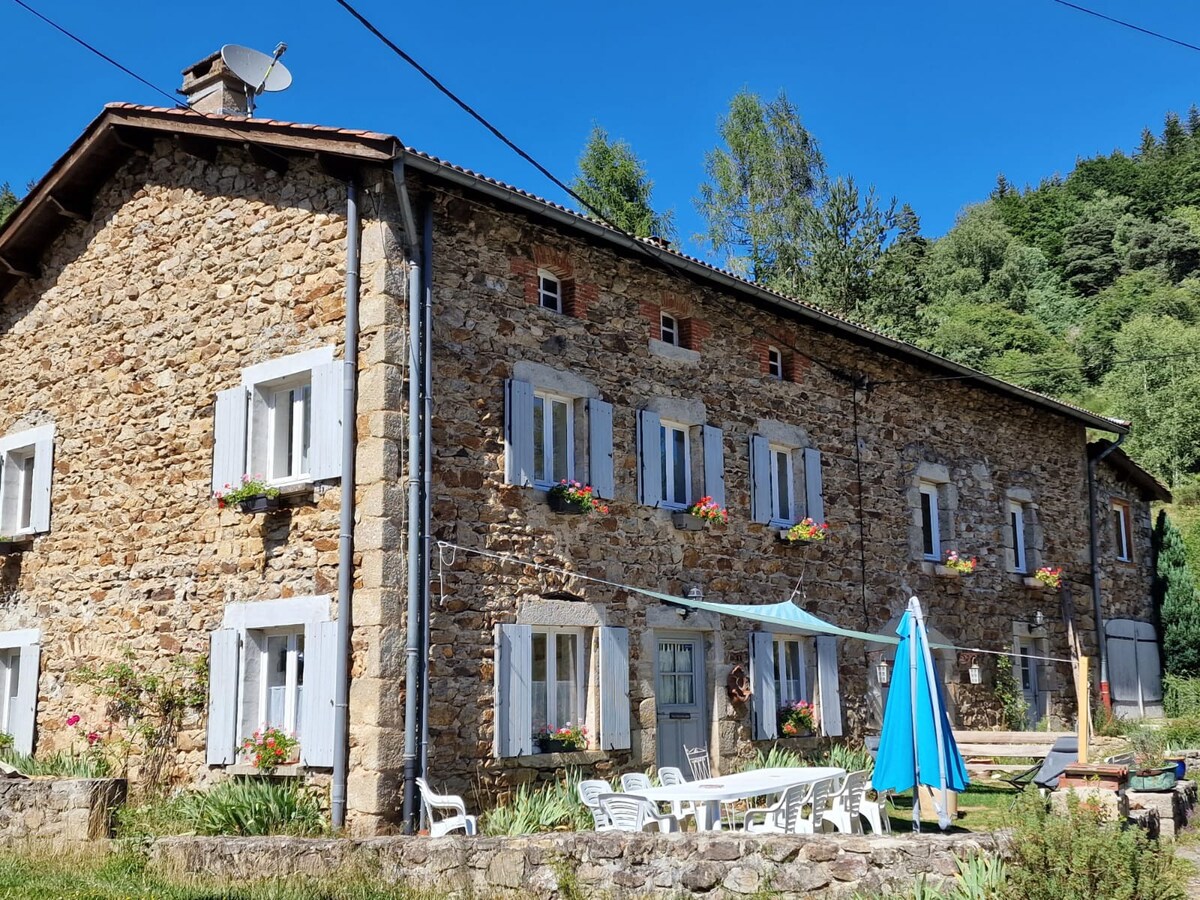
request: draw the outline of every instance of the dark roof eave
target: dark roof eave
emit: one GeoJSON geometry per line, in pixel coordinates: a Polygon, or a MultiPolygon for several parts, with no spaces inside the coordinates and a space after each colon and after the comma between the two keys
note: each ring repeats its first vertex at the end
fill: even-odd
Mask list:
{"type": "Polygon", "coordinates": [[[707,281],[717,283],[826,329],[840,333],[853,340],[877,347],[889,355],[916,360],[940,370],[1060,415],[1077,420],[1092,428],[1114,434],[1128,433],[1130,424],[1098,415],[1008,383],[979,371],[784,297],[722,270],[676,252],[655,247],[603,224],[421,153],[406,150],[406,164],[417,170],[485,194],[624,249],[642,253],[649,251],[667,264],[707,281]]]}

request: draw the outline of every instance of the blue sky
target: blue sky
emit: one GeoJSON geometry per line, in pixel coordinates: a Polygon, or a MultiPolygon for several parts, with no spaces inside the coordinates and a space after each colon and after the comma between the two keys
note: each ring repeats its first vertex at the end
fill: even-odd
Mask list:
{"type": "MultiPolygon", "coordinates": [[[[1136,146],[1143,125],[1160,129],[1164,113],[1200,101],[1200,55],[1041,0],[984,3],[944,0],[838,2],[644,3],[469,3],[414,4],[358,0],[359,8],[395,40],[561,177],[569,178],[593,121],[631,142],[655,178],[657,205],[674,207],[684,242],[703,226],[691,204],[703,175],[703,156],[716,142],[716,121],[740,87],[771,96],[784,87],[824,149],[829,168],[912,204],[930,235],[944,233],[962,205],[986,197],[1000,171],[1018,185],[1070,170],[1077,156],[1136,146]]],[[[274,118],[393,132],[410,145],[560,201],[556,189],[473,122],[354,22],[333,0],[212,0],[196,4],[62,0],[27,1],[167,91],[179,87],[179,70],[227,42],[269,49],[283,39],[296,83],[287,93],[262,97],[260,112],[274,118]]],[[[69,41],[9,0],[0,0],[5,75],[23,88],[0,92],[0,178],[20,187],[43,173],[108,101],[162,104],[165,99],[69,41]]],[[[1091,0],[1091,7],[1200,44],[1200,6],[1180,0],[1143,4],[1091,0]]]]}

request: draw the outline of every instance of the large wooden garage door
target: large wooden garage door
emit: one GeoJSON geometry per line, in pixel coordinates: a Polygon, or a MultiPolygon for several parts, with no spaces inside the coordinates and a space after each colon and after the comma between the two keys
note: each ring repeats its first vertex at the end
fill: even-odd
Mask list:
{"type": "Polygon", "coordinates": [[[1109,620],[1105,627],[1110,689],[1115,713],[1131,718],[1161,716],[1163,695],[1158,641],[1154,627],[1149,623],[1126,619],[1109,620]]]}

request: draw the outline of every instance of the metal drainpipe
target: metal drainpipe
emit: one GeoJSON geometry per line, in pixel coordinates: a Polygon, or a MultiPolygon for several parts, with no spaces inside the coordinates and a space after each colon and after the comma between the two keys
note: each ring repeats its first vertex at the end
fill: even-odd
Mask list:
{"type": "Polygon", "coordinates": [[[355,510],[356,394],[359,320],[360,252],[360,218],[357,183],[352,179],[347,182],[347,237],[345,291],[345,346],[343,366],[342,451],[338,575],[337,658],[335,667],[334,754],[331,793],[331,815],[333,827],[339,830],[345,825],[348,776],[349,661],[352,619],[353,571],[353,530],[355,510]]]}
{"type": "MultiPolygon", "coordinates": [[[[418,810],[415,779],[419,774],[419,702],[423,692],[424,674],[422,660],[422,598],[426,566],[423,558],[424,540],[424,502],[422,476],[425,465],[425,419],[423,414],[424,368],[422,269],[417,251],[415,234],[410,234],[408,297],[409,330],[408,461],[408,590],[406,620],[406,653],[402,820],[405,833],[415,833],[417,824],[418,810]]],[[[404,178],[402,161],[393,166],[398,192],[407,227],[415,227],[404,178]]]]}
{"type": "Polygon", "coordinates": [[[424,422],[424,448],[422,471],[423,505],[422,512],[422,531],[423,605],[421,625],[422,651],[421,659],[422,681],[422,698],[420,712],[421,740],[420,772],[423,776],[426,771],[428,744],[429,678],[431,605],[430,570],[432,554],[431,509],[432,474],[432,420],[433,414],[432,349],[433,310],[432,306],[433,258],[433,206],[427,202],[424,207],[421,264],[423,271],[422,281],[424,388],[423,408],[424,422]]]}
{"type": "Polygon", "coordinates": [[[1099,463],[1122,444],[1127,435],[1121,433],[1115,442],[1094,458],[1089,456],[1088,465],[1089,529],[1093,608],[1100,668],[1100,688],[1101,700],[1106,710],[1111,712],[1111,697],[1108,678],[1107,657],[1104,634],[1100,575],[1096,472],[1099,463]]]}

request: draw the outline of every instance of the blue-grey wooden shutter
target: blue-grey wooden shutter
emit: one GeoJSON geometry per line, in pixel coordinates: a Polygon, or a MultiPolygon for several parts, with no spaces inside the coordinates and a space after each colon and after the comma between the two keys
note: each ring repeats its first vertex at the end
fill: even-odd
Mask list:
{"type": "Polygon", "coordinates": [[[721,429],[705,424],[702,429],[702,436],[704,472],[704,493],[711,497],[716,504],[722,507],[726,506],[725,497],[724,456],[723,434],[721,429]]]}
{"type": "Polygon", "coordinates": [[[41,533],[50,531],[51,503],[51,490],[53,467],[54,437],[52,433],[36,441],[34,445],[34,464],[30,509],[30,527],[33,532],[41,533]]]}
{"type": "Polygon", "coordinates": [[[778,719],[777,712],[779,704],[776,694],[774,676],[774,639],[772,634],[765,632],[750,632],[750,661],[752,733],[752,740],[765,740],[778,738],[778,719]]]}
{"type": "Polygon", "coordinates": [[[599,729],[600,748],[604,750],[628,749],[631,745],[630,729],[629,662],[629,633],[626,627],[600,627],[599,632],[600,718],[599,729]]]}
{"type": "Polygon", "coordinates": [[[806,504],[806,515],[817,523],[823,523],[825,519],[820,451],[812,448],[807,448],[803,451],[804,461],[806,504]]]}
{"type": "Polygon", "coordinates": [[[319,622],[305,625],[302,730],[300,737],[301,761],[305,766],[320,767],[332,767],[334,760],[334,695],[337,637],[337,622],[319,622]]]}
{"type": "Polygon", "coordinates": [[[596,495],[604,499],[613,499],[615,491],[613,452],[613,409],[611,404],[597,398],[592,398],[587,401],[588,417],[588,429],[589,481],[596,495]]]}
{"type": "Polygon", "coordinates": [[[658,506],[662,499],[661,421],[658,414],[649,410],[643,410],[638,412],[637,425],[638,476],[639,503],[650,506],[658,506]]]}
{"type": "MultiPolygon", "coordinates": [[[[1162,675],[1159,653],[1159,644],[1154,626],[1146,622],[1138,622],[1136,628],[1136,659],[1140,692],[1145,704],[1160,704],[1163,698],[1162,675]]],[[[1144,715],[1162,715],[1159,711],[1152,712],[1148,711],[1144,715]]]]}
{"type": "Polygon", "coordinates": [[[836,637],[829,635],[817,635],[816,644],[819,703],[821,733],[828,738],[842,735],[842,720],[838,665],[838,643],[836,637]]]}
{"type": "Polygon", "coordinates": [[[771,465],[769,443],[765,437],[756,434],[750,436],[750,475],[751,517],[752,521],[765,524],[771,522],[771,493],[770,470],[771,465]]]}
{"type": "Polygon", "coordinates": [[[312,368],[310,393],[311,415],[309,466],[311,478],[316,481],[340,478],[342,471],[343,395],[345,364],[341,359],[312,368]]]}
{"type": "Polygon", "coordinates": [[[36,710],[38,693],[40,646],[36,643],[20,647],[18,666],[18,690],[9,725],[15,752],[32,756],[36,721],[36,710]]]}
{"type": "Polygon", "coordinates": [[[239,656],[239,632],[234,629],[222,629],[210,633],[209,673],[209,695],[206,752],[207,765],[222,765],[231,764],[236,760],[239,656]]]}
{"type": "Polygon", "coordinates": [[[503,624],[496,626],[494,740],[495,754],[499,757],[511,757],[530,754],[532,750],[532,631],[529,625],[503,624]]]}
{"type": "Polygon", "coordinates": [[[531,487],[534,482],[533,414],[534,396],[532,383],[509,378],[506,382],[505,393],[505,483],[531,487]]]}
{"type": "Polygon", "coordinates": [[[240,386],[219,392],[216,396],[214,429],[212,492],[216,492],[238,487],[246,470],[247,420],[247,390],[240,386]]]}

